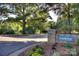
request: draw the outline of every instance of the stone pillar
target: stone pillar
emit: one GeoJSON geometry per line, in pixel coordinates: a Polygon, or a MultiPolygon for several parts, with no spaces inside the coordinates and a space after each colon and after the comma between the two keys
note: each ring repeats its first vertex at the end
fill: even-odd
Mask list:
{"type": "Polygon", "coordinates": [[[52,45],[55,44],[55,43],[56,39],[55,41],[56,30],[54,29],[50,29],[48,32],[48,43],[52,45]]]}

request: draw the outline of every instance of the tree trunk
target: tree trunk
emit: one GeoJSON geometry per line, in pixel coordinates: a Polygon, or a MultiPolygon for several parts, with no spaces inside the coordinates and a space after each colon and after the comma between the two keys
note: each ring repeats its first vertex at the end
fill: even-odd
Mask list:
{"type": "Polygon", "coordinates": [[[69,23],[68,31],[70,35],[71,33],[71,23],[70,18],[71,20],[70,15],[70,4],[68,2],[68,25],[69,23]]]}
{"type": "Polygon", "coordinates": [[[22,34],[26,34],[26,29],[25,24],[26,26],[26,20],[25,22],[26,18],[24,16],[23,21],[22,32],[22,34]]]}

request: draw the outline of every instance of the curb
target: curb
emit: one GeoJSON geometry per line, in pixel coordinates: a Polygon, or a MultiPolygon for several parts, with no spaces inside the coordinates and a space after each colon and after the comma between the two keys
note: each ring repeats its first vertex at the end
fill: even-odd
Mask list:
{"type": "Polygon", "coordinates": [[[31,45],[27,47],[25,47],[19,50],[14,52],[14,53],[9,54],[8,56],[17,56],[23,52],[27,49],[37,45],[41,44],[43,43],[37,43],[32,45],[31,45]]]}

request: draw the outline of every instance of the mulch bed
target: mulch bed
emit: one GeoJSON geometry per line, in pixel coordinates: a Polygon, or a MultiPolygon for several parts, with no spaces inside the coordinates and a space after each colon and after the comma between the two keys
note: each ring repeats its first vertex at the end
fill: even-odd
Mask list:
{"type": "MultiPolygon", "coordinates": [[[[60,54],[58,55],[55,56],[65,56],[69,53],[66,52],[69,50],[63,47],[64,44],[62,43],[54,45],[51,45],[47,43],[42,43],[44,44],[38,45],[43,48],[44,55],[42,56],[53,56],[53,52],[54,53],[56,52],[60,54]]],[[[20,54],[20,56],[24,56],[24,54],[25,50],[24,52],[20,54]]],[[[76,48],[77,46],[72,44],[73,48],[76,48]]],[[[33,48],[26,50],[27,51],[31,50],[33,48]]]]}

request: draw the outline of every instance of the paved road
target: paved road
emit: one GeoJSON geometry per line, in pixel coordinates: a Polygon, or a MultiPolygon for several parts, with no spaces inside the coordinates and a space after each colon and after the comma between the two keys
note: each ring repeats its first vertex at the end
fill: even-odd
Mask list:
{"type": "Polygon", "coordinates": [[[34,44],[38,42],[43,42],[47,41],[47,34],[43,34],[41,35],[37,35],[23,36],[10,36],[4,35],[0,35],[0,56],[6,56],[18,50],[28,46],[34,44]],[[30,41],[30,42],[29,43],[29,41],[30,41]]]}
{"type": "Polygon", "coordinates": [[[18,50],[28,46],[36,43],[37,42],[0,42],[0,56],[6,56],[12,53],[13,53],[18,50]]]}
{"type": "Polygon", "coordinates": [[[14,36],[4,35],[0,35],[0,41],[15,41],[20,42],[18,41],[22,42],[33,41],[39,42],[43,42],[47,41],[47,36],[49,35],[45,34],[39,34],[41,35],[36,35],[24,36],[14,36]]]}

